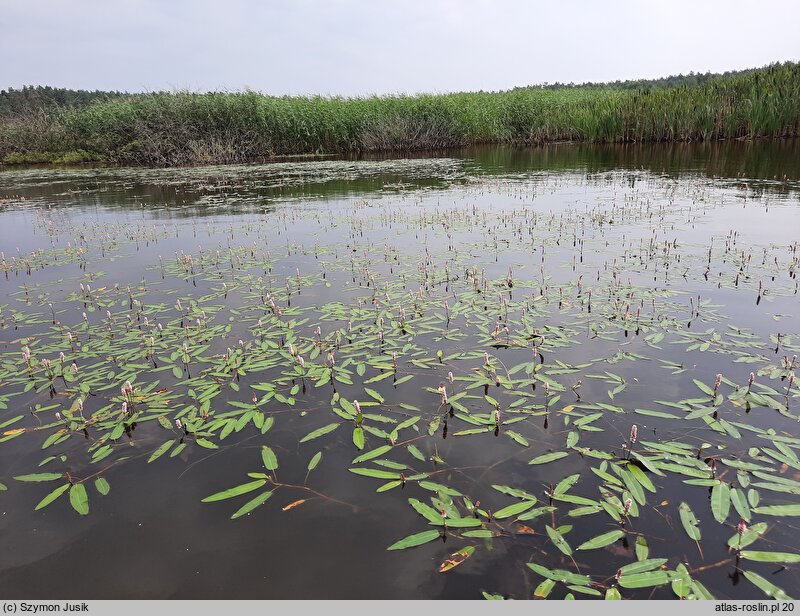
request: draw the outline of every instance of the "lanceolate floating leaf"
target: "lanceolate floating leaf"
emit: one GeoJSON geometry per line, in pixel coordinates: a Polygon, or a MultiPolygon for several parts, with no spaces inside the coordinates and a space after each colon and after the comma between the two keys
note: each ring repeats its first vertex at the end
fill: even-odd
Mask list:
{"type": "Polygon", "coordinates": [[[442,519],[442,514],[432,507],[414,498],[410,498],[408,502],[417,512],[428,520],[433,523],[441,523],[442,519]]]}
{"type": "Polygon", "coordinates": [[[572,431],[568,433],[566,441],[566,448],[570,448],[574,447],[577,443],[579,439],[579,435],[576,431],[572,431]]]}
{"type": "Polygon", "coordinates": [[[561,534],[556,530],[549,526],[546,526],[545,528],[548,535],[551,540],[556,547],[562,552],[569,557],[572,553],[572,549],[561,534]]]}
{"type": "Polygon", "coordinates": [[[365,437],[363,428],[359,427],[354,428],[352,438],[353,442],[357,449],[362,450],[365,444],[365,437]]]}
{"type": "Polygon", "coordinates": [[[510,437],[514,440],[521,445],[526,447],[529,446],[528,440],[520,434],[511,430],[506,430],[505,434],[510,437]]]}
{"type": "Polygon", "coordinates": [[[792,598],[786,594],[786,592],[755,572],[747,571],[743,571],[744,576],[752,583],[762,590],[766,595],[774,599],[781,600],[792,600],[792,598]]]}
{"type": "Polygon", "coordinates": [[[440,538],[441,535],[439,530],[427,530],[404,538],[396,542],[388,547],[387,550],[400,550],[418,546],[440,538]]]}
{"type": "Polygon", "coordinates": [[[422,453],[417,447],[412,444],[406,446],[408,450],[414,457],[423,462],[426,462],[425,457],[422,453]]]}
{"type": "Polygon", "coordinates": [[[642,561],[647,560],[649,553],[649,547],[646,539],[642,534],[636,538],[635,549],[637,560],[642,561]]]}
{"type": "Polygon", "coordinates": [[[766,506],[754,508],[753,511],[760,515],[783,516],[800,516],[800,505],[774,505],[770,506],[766,506]]]}
{"type": "Polygon", "coordinates": [[[543,454],[532,459],[529,463],[535,465],[544,464],[558,460],[568,456],[568,452],[558,451],[560,452],[554,452],[543,454]]]}
{"type": "Polygon", "coordinates": [[[352,463],[356,464],[376,458],[381,456],[392,450],[392,445],[383,445],[368,451],[353,459],[352,463]]]}
{"type": "Polygon", "coordinates": [[[256,490],[262,487],[267,483],[265,479],[255,480],[211,495],[202,499],[202,502],[213,502],[231,498],[256,490]]]}
{"type": "Polygon", "coordinates": [[[517,515],[524,512],[533,507],[536,503],[536,501],[525,500],[525,501],[518,502],[504,507],[493,513],[493,517],[499,519],[503,519],[517,515]]]}
{"type": "Polygon", "coordinates": [[[698,521],[688,504],[682,502],[679,506],[679,513],[682,524],[689,537],[695,540],[700,540],[701,536],[700,530],[698,527],[698,521]]]}
{"type": "Polygon", "coordinates": [[[612,544],[624,536],[625,532],[621,530],[613,530],[598,536],[585,542],[576,548],[579,550],[588,550],[601,548],[612,544]]]}
{"type": "Polygon", "coordinates": [[[800,554],[780,552],[755,551],[743,550],[740,554],[742,558],[749,560],[760,562],[783,563],[800,563],[800,554]]]}
{"type": "Polygon", "coordinates": [[[493,484],[492,488],[502,493],[519,498],[531,500],[536,501],[536,496],[525,491],[517,488],[513,488],[508,486],[493,484]]]}
{"type": "Polygon", "coordinates": [[[152,462],[164,454],[175,442],[175,441],[171,439],[166,441],[155,450],[148,459],[148,463],[152,462]]]}
{"type": "Polygon", "coordinates": [[[642,588],[662,585],[669,582],[670,578],[666,571],[653,571],[628,575],[624,574],[619,578],[619,585],[625,588],[642,588]]]}
{"type": "Polygon", "coordinates": [[[667,558],[657,558],[653,559],[647,559],[628,564],[620,568],[621,575],[631,575],[645,572],[660,568],[667,562],[667,558]]]}
{"type": "Polygon", "coordinates": [[[558,569],[552,570],[535,563],[526,563],[529,568],[543,577],[567,584],[590,585],[591,579],[588,575],[576,574],[566,570],[558,569]]]}
{"type": "Polygon", "coordinates": [[[555,495],[560,495],[565,493],[577,482],[581,475],[576,473],[565,478],[560,481],[555,487],[553,493],[555,495]]]}
{"type": "Polygon", "coordinates": [[[324,426],[309,433],[299,440],[300,443],[306,442],[320,437],[331,432],[337,428],[341,425],[337,423],[331,423],[324,426]]]}
{"type": "Polygon", "coordinates": [[[41,482],[52,481],[64,478],[64,473],[35,473],[31,474],[16,476],[13,478],[16,480],[26,482],[41,482]]]}
{"type": "Polygon", "coordinates": [[[693,379],[693,381],[700,390],[704,393],[709,396],[713,396],[714,395],[714,391],[709,387],[705,384],[697,379],[693,379]]]}
{"type": "Polygon", "coordinates": [[[236,519],[250,512],[268,500],[271,496],[273,492],[271,491],[266,491],[249,501],[233,514],[231,515],[231,519],[236,519]]]}
{"type": "Polygon", "coordinates": [[[702,583],[695,579],[693,579],[691,584],[691,588],[692,592],[697,598],[707,600],[714,600],[715,598],[702,583]]]}
{"type": "Polygon", "coordinates": [[[315,469],[319,463],[322,457],[322,452],[320,451],[315,454],[310,460],[308,464],[308,471],[311,471],[315,469]]]}
{"type": "Polygon", "coordinates": [[[370,468],[362,468],[359,467],[355,468],[349,468],[350,472],[367,477],[383,479],[400,479],[401,475],[397,472],[370,468]]]}
{"type": "Polygon", "coordinates": [[[736,488],[731,488],[730,493],[731,501],[740,517],[745,519],[748,523],[751,519],[751,514],[750,509],[744,496],[740,490],[736,488]]]}
{"type": "Polygon", "coordinates": [[[500,536],[503,533],[486,529],[482,529],[478,530],[471,530],[465,531],[461,534],[465,537],[489,539],[500,536]]]}
{"type": "Polygon", "coordinates": [[[721,481],[712,487],[711,500],[711,506],[713,515],[717,522],[724,523],[728,516],[731,503],[730,490],[729,485],[721,481]]]}
{"type": "Polygon", "coordinates": [[[71,485],[69,482],[60,486],[51,492],[40,501],[34,509],[37,510],[44,508],[58,498],[58,497],[69,489],[71,485]]]}
{"type": "Polygon", "coordinates": [[[207,439],[203,438],[197,438],[196,443],[201,446],[208,449],[218,449],[219,445],[207,439]]]}
{"type": "Polygon", "coordinates": [[[364,390],[368,395],[376,400],[380,403],[384,403],[384,398],[379,393],[374,390],[370,388],[365,387],[364,390]]]}
{"type": "Polygon", "coordinates": [[[393,480],[382,485],[377,488],[375,492],[384,492],[393,489],[402,485],[402,481],[398,480],[393,480]]]}

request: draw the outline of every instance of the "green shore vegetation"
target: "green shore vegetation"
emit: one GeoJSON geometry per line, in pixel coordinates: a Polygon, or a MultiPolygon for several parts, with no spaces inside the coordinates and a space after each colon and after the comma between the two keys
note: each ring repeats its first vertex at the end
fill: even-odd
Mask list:
{"type": "Polygon", "coordinates": [[[279,156],[303,154],[336,154],[444,149],[490,143],[529,145],[566,141],[617,143],[797,137],[800,132],[800,64],[787,62],[747,71],[682,82],[646,82],[636,88],[618,84],[519,88],[509,91],[360,97],[270,96],[254,92],[228,93],[199,93],[181,92],[96,96],[77,106],[46,105],[22,108],[0,115],[0,161],[6,164],[43,162],[68,163],[96,161],[161,166],[254,161],[279,156]]]}

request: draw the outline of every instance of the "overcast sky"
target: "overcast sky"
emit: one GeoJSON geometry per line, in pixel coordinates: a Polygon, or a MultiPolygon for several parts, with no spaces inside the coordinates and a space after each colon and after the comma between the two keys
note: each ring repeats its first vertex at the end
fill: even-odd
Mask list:
{"type": "Polygon", "coordinates": [[[718,71],[760,66],[775,61],[800,60],[800,0],[761,0],[753,3],[735,0],[553,0],[545,2],[530,0],[315,0],[0,0],[0,89],[28,84],[132,91],[186,89],[199,91],[252,89],[274,94],[337,94],[348,95],[502,89],[546,82],[575,82],[657,77],[680,73],[718,71]]]}

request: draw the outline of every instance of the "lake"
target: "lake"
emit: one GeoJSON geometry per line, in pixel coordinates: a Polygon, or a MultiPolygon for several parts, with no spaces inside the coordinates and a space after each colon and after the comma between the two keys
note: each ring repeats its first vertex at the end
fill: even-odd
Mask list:
{"type": "Polygon", "coordinates": [[[800,585],[800,397],[796,380],[800,349],[800,142],[769,142],[614,146],[560,145],[531,149],[489,147],[400,159],[332,159],[193,168],[7,168],[0,171],[0,508],[0,596],[12,598],[448,598],[756,598],[795,596],[800,585]]]}

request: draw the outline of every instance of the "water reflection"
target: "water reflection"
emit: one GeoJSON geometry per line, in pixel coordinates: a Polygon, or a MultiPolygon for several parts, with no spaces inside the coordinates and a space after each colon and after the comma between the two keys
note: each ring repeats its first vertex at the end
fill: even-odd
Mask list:
{"type": "MultiPolygon", "coordinates": [[[[659,404],[699,396],[693,377],[707,384],[717,371],[743,387],[752,365],[735,362],[735,339],[770,363],[797,347],[789,247],[798,229],[796,142],[601,147],[483,148],[428,159],[319,161],[186,169],[31,169],[0,172],[0,237],[10,268],[1,284],[3,319],[21,319],[5,329],[0,347],[15,366],[22,335],[48,339],[53,320],[81,324],[80,310],[88,310],[93,323],[105,317],[76,291],[88,277],[121,316],[136,308],[125,287],[130,284],[157,317],[192,336],[177,299],[196,300],[221,318],[204,354],[217,358],[229,348],[266,340],[253,330],[274,297],[310,340],[319,322],[329,331],[355,321],[354,334],[335,343],[341,359],[369,334],[368,356],[419,344],[401,370],[414,379],[398,386],[397,374],[369,385],[390,403],[381,413],[396,413],[402,402],[421,409],[420,432],[413,435],[423,461],[402,450],[402,463],[424,469],[494,512],[509,502],[493,485],[524,488],[547,505],[558,482],[573,473],[583,476],[572,493],[577,499],[598,499],[593,450],[625,458],[630,424],[637,421],[641,440],[689,441],[707,466],[764,444],[756,428],[796,434],[796,421],[764,407],[726,406],[712,416],[748,426],[736,442],[708,425],[635,411],[676,410],[659,404]],[[516,424],[489,423],[486,434],[463,434],[470,426],[453,405],[440,413],[438,391],[453,361],[458,377],[485,371],[484,350],[509,370],[531,360],[564,388],[557,404],[546,380],[525,383],[532,412],[516,424]],[[418,293],[433,293],[437,305],[419,308],[443,326],[392,326],[404,301],[411,313],[418,293]],[[547,465],[528,464],[534,456],[561,449],[572,430],[588,448],[547,465]],[[581,404],[606,404],[596,432],[574,428],[581,404]],[[448,356],[480,348],[477,356],[457,361],[448,356]],[[663,327],[671,336],[655,343],[651,336],[663,327]],[[373,329],[385,317],[386,340],[373,329]],[[530,445],[526,447],[509,435],[516,430],[530,445]]],[[[0,555],[0,595],[65,597],[478,598],[480,590],[528,598],[538,582],[523,563],[570,568],[574,565],[547,540],[541,520],[514,524],[502,539],[473,542],[479,552],[453,572],[438,575],[436,566],[464,544],[454,535],[400,555],[385,550],[392,541],[427,528],[407,502],[422,491],[412,480],[384,493],[348,471],[356,454],[350,423],[324,439],[300,442],[310,430],[338,418],[330,412],[332,394],[364,399],[363,383],[333,382],[322,387],[302,376],[292,408],[269,402],[277,423],[266,437],[249,426],[230,432],[218,450],[202,449],[187,434],[151,421],[125,423],[115,454],[124,460],[106,472],[113,491],[103,499],[92,492],[90,517],[78,517],[64,501],[34,513],[43,492],[8,479],[42,464],[45,433],[0,445],[0,480],[10,484],[0,521],[6,548],[0,555]],[[235,505],[200,500],[260,469],[259,448],[267,442],[278,453],[281,479],[301,485],[313,455],[323,454],[308,486],[281,491],[253,515],[230,521],[235,505]],[[190,446],[147,464],[166,435],[190,446]]],[[[725,541],[736,529],[712,522],[709,490],[675,474],[656,478],[658,490],[625,529],[648,537],[652,555],[687,563],[718,597],[755,597],[753,585],[742,583],[725,541]],[[702,554],[678,524],[677,504],[685,500],[703,519],[702,554]]],[[[278,369],[237,373],[210,411],[217,415],[250,403],[252,390],[282,377],[278,369]]],[[[583,571],[605,576],[634,558],[634,536],[575,558],[583,571]]],[[[169,368],[171,348],[145,362],[141,379],[158,381],[183,406],[195,404],[169,368]]],[[[609,517],[569,516],[561,510],[558,524],[575,526],[568,537],[573,546],[620,525],[609,517]]],[[[3,410],[29,417],[35,405],[63,401],[64,386],[20,392],[3,410]]],[[[500,371],[471,388],[470,411],[490,416],[489,397],[506,401],[500,371]]],[[[86,441],[104,433],[92,427],[57,450],[72,466],[98,468],[86,455],[86,441]]],[[[775,522],[766,545],[799,549],[793,525],[775,522]]],[[[797,572],[789,568],[771,579],[788,590],[798,585],[797,572]]],[[[123,373],[105,353],[91,361],[107,362],[115,380],[123,373]]],[[[380,433],[370,435],[370,448],[387,440],[380,433]]],[[[672,597],[669,585],[656,589],[655,597],[672,597]]],[[[792,498],[765,492],[771,503],[792,498]]],[[[388,368],[365,368],[372,379],[388,368]]],[[[505,404],[502,421],[516,416],[505,404]]],[[[647,597],[649,588],[625,596],[647,597]]]]}

